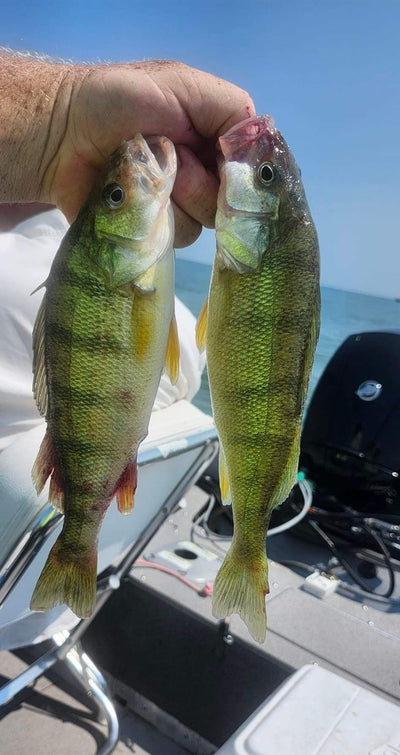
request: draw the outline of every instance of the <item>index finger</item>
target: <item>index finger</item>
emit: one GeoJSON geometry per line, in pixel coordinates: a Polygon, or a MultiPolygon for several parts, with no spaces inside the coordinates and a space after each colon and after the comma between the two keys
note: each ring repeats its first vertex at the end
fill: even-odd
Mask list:
{"type": "Polygon", "coordinates": [[[255,115],[255,106],[248,92],[235,85],[221,78],[178,62],[168,61],[154,61],[146,63],[146,72],[164,92],[169,92],[174,95],[189,118],[196,132],[204,138],[217,138],[239,122],[255,115]]]}

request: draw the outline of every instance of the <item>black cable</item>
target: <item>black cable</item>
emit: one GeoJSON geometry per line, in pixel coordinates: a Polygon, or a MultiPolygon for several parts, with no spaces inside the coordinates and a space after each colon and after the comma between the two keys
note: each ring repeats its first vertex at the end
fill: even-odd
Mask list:
{"type": "Polygon", "coordinates": [[[276,563],[295,569],[299,569],[304,571],[310,574],[315,572],[317,567],[299,561],[291,560],[283,559],[285,560],[279,560],[273,559],[276,563]]]}
{"type": "Polygon", "coordinates": [[[319,525],[316,521],[310,519],[309,524],[320,536],[326,543],[345,570],[353,580],[365,592],[378,595],[383,598],[389,598],[393,593],[395,585],[395,574],[391,562],[390,555],[383,541],[377,533],[370,527],[364,523],[359,523],[358,526],[374,540],[383,554],[385,565],[388,571],[389,577],[389,586],[385,593],[379,594],[362,580],[357,573],[339,551],[334,542],[324,530],[319,525]]]}

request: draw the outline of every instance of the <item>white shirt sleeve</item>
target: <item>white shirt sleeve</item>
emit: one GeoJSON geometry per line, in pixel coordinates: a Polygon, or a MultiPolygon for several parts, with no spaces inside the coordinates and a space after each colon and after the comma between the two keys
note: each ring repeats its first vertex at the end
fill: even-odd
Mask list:
{"type": "MultiPolygon", "coordinates": [[[[43,422],[36,407],[32,394],[32,329],[44,291],[40,290],[31,295],[46,279],[54,256],[68,228],[68,222],[59,210],[49,210],[26,220],[13,228],[11,232],[0,234],[0,451],[12,442],[16,436],[43,422]]],[[[172,386],[167,375],[163,374],[153,409],[161,409],[182,398],[191,399],[199,388],[201,375],[204,364],[204,356],[199,356],[194,339],[195,318],[182,303],[176,299],[176,312],[181,358],[180,374],[176,385],[172,386]]]]}

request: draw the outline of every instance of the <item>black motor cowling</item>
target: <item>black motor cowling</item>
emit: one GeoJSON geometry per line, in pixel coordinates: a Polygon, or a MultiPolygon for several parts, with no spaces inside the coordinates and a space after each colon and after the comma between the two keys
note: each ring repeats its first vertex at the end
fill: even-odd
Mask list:
{"type": "Polygon", "coordinates": [[[364,502],[366,506],[375,506],[377,502],[400,511],[400,331],[368,332],[351,335],[338,349],[328,364],[318,383],[309,406],[303,428],[301,450],[301,465],[307,468],[309,476],[317,482],[322,481],[333,494],[342,497],[350,496],[353,504],[357,501],[364,502]]]}

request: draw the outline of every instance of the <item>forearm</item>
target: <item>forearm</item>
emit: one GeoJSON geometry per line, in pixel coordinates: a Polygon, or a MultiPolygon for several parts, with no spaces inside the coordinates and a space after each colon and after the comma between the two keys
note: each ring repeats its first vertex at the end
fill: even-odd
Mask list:
{"type": "Polygon", "coordinates": [[[0,50],[0,202],[51,201],[47,194],[47,187],[43,185],[43,177],[55,155],[66,131],[73,78],[73,67],[65,64],[43,62],[34,58],[9,54],[0,50]]]}

